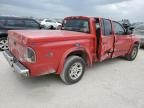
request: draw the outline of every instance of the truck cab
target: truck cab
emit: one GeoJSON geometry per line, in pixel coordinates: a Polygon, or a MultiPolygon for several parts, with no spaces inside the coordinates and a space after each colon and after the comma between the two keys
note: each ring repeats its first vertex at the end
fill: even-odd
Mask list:
{"type": "Polygon", "coordinates": [[[85,67],[91,65],[96,62],[101,62],[107,59],[111,59],[117,57],[123,57],[131,61],[135,59],[137,55],[139,46],[139,39],[134,35],[123,27],[120,23],[112,20],[98,17],[74,16],[70,17],[66,17],[63,22],[61,30],[13,30],[8,32],[9,50],[4,52],[5,57],[13,68],[14,68],[15,72],[19,74],[24,77],[33,77],[53,73],[59,75],[63,82],[67,84],[73,84],[79,81],[82,77],[85,71],[85,67]]]}

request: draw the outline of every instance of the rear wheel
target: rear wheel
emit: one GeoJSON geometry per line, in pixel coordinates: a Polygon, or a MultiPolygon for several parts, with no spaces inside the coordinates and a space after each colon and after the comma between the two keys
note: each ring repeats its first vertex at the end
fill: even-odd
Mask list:
{"type": "Polygon", "coordinates": [[[138,53],[138,45],[134,45],[134,46],[130,54],[127,56],[126,57],[127,60],[132,61],[135,59],[138,53]]]}
{"type": "Polygon", "coordinates": [[[62,80],[65,84],[73,84],[79,81],[82,77],[85,71],[85,63],[83,59],[81,57],[77,56],[70,56],[66,61],[64,65],[64,67],[63,71],[60,75],[60,76],[62,80]]]}
{"type": "Polygon", "coordinates": [[[3,50],[1,51],[6,50],[8,49],[8,42],[7,38],[0,38],[0,50],[3,50]]]}

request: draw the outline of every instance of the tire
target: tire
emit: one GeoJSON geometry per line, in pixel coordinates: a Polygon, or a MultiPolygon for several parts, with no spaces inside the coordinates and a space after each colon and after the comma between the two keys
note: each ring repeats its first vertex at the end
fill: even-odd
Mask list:
{"type": "Polygon", "coordinates": [[[142,48],[144,49],[144,44],[143,44],[139,47],[142,48]]]}
{"type": "Polygon", "coordinates": [[[64,83],[69,85],[72,84],[76,83],[81,80],[82,77],[85,71],[85,62],[81,57],[77,56],[71,56],[69,57],[68,57],[64,65],[64,68],[61,74],[60,73],[60,77],[64,83]]]}
{"type": "Polygon", "coordinates": [[[8,43],[7,38],[3,37],[4,38],[0,38],[0,50],[2,50],[3,51],[8,49],[8,43]]]}
{"type": "Polygon", "coordinates": [[[139,49],[138,45],[134,45],[133,49],[132,49],[130,54],[127,56],[126,57],[127,60],[131,61],[135,60],[136,57],[138,53],[138,49],[139,49]]]}
{"type": "Polygon", "coordinates": [[[50,28],[52,30],[55,28],[51,25],[50,28]]]}

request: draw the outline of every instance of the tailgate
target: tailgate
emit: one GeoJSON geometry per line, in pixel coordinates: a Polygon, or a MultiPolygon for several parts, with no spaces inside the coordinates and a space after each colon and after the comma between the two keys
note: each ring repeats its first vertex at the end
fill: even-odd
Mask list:
{"type": "Polygon", "coordinates": [[[25,37],[18,33],[14,31],[8,31],[8,44],[10,52],[15,56],[18,60],[23,61],[24,53],[26,51],[26,47],[27,41],[26,37],[25,37]]]}

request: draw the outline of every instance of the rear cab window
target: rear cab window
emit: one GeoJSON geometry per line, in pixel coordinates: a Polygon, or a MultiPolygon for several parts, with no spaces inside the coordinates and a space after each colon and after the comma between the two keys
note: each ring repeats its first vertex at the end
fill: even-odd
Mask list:
{"type": "Polygon", "coordinates": [[[90,33],[89,20],[87,19],[73,18],[71,19],[65,19],[63,22],[62,30],[75,31],[77,32],[90,33]]]}

